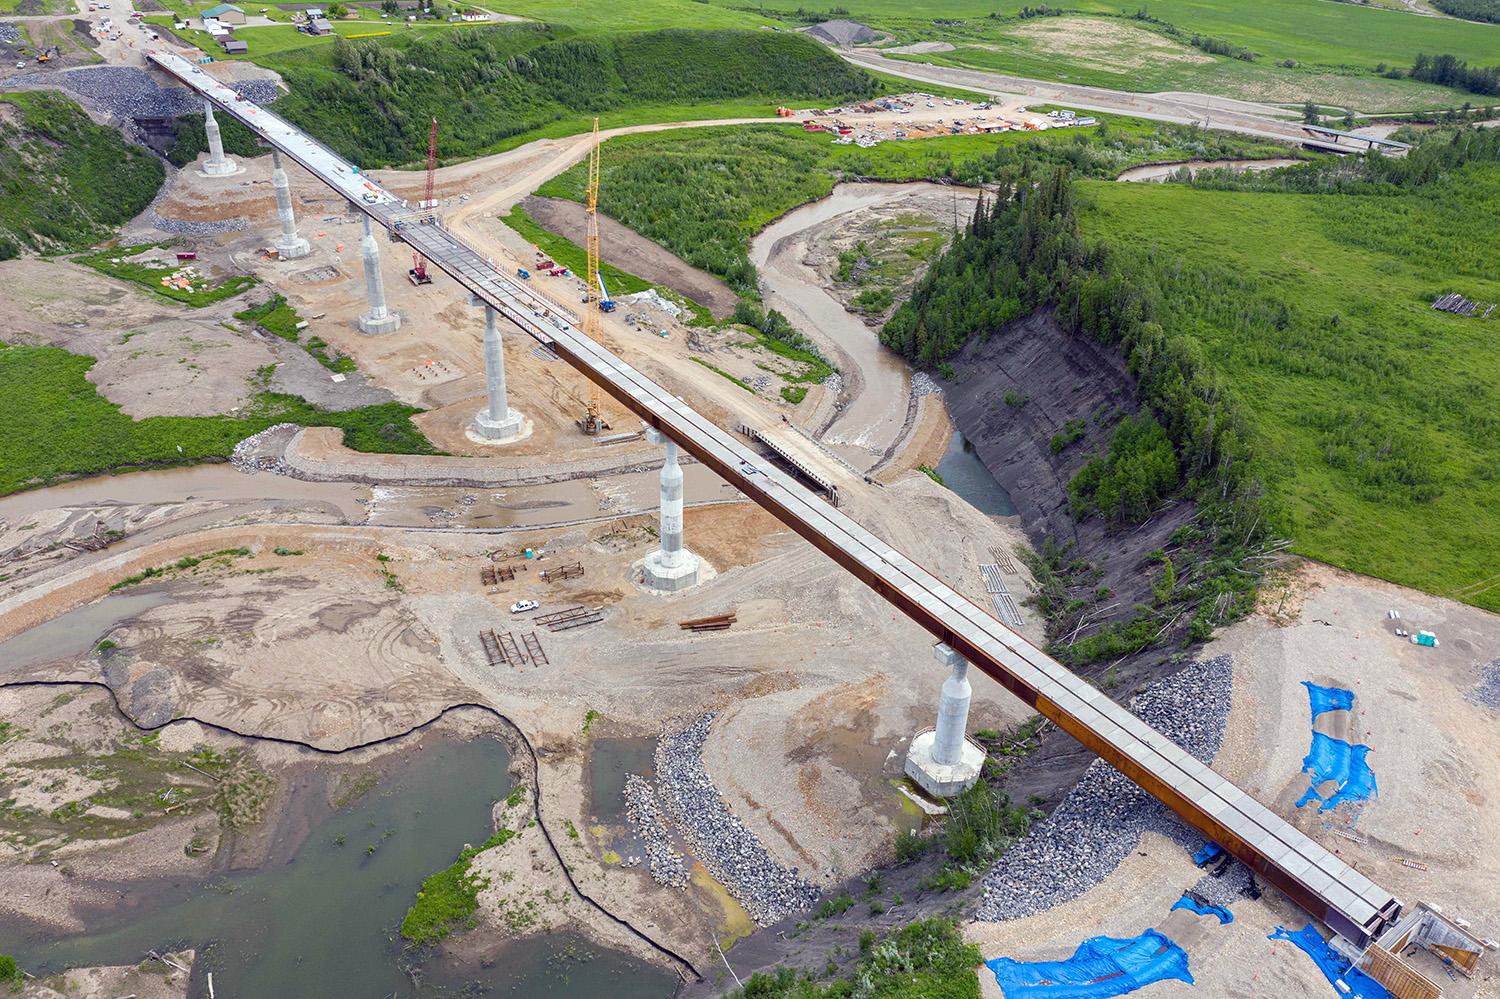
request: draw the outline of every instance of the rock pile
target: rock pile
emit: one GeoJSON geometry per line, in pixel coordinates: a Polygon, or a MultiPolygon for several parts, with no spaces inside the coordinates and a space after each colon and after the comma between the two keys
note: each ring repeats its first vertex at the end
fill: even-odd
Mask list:
{"type": "MultiPolygon", "coordinates": [[[[1030,916],[1077,897],[1104,880],[1137,845],[1143,831],[1161,832],[1195,851],[1203,838],[1178,820],[1166,808],[1101,759],[1094,762],[1058,808],[999,858],[983,880],[983,893],[975,918],[998,922],[1030,916]]],[[[1232,676],[1228,656],[1191,664],[1141,692],[1129,705],[1134,713],[1204,763],[1210,763],[1221,747],[1232,694],[1232,676]]]]}
{"type": "MultiPolygon", "coordinates": [[[[203,100],[182,86],[160,86],[156,75],[141,68],[117,66],[94,66],[63,71],[31,72],[8,78],[7,84],[17,86],[38,85],[61,88],[90,102],[102,110],[123,119],[139,117],[166,118],[203,111],[203,100]]],[[[275,100],[278,94],[275,82],[269,79],[236,81],[228,85],[245,98],[258,104],[265,104],[275,100]]]]}
{"type": "Polygon", "coordinates": [[[269,471],[276,474],[293,475],[283,458],[286,446],[301,427],[293,423],[280,423],[239,441],[231,454],[230,461],[233,466],[245,472],[269,471]]]}
{"type": "Polygon", "coordinates": [[[21,44],[21,35],[19,29],[15,24],[8,22],[0,22],[0,45],[12,46],[21,44]]]}
{"type": "Polygon", "coordinates": [[[1480,680],[1467,696],[1471,703],[1494,710],[1500,710],[1500,659],[1496,659],[1480,667],[1480,680]]]}
{"type": "Polygon", "coordinates": [[[819,895],[818,889],[801,878],[797,868],[786,869],[772,859],[762,844],[727,808],[702,765],[701,750],[715,715],[709,712],[683,728],[665,733],[657,744],[656,769],[665,806],[685,836],[693,852],[715,878],[719,880],[760,925],[769,925],[790,914],[809,908],[819,895]]]}
{"type": "Polygon", "coordinates": [[[944,389],[929,375],[923,371],[917,371],[912,375],[911,388],[913,396],[919,397],[931,394],[941,394],[944,389]]]}
{"type": "Polygon", "coordinates": [[[651,874],[658,883],[672,887],[684,888],[688,881],[688,873],[681,856],[671,845],[663,812],[655,789],[649,781],[639,775],[631,774],[626,778],[625,795],[628,818],[637,836],[642,842],[651,874]]]}
{"type": "Polygon", "coordinates": [[[1233,862],[1220,878],[1205,874],[1191,889],[1208,902],[1228,909],[1239,899],[1247,896],[1251,881],[1251,875],[1249,869],[1237,861],[1233,862]]]}

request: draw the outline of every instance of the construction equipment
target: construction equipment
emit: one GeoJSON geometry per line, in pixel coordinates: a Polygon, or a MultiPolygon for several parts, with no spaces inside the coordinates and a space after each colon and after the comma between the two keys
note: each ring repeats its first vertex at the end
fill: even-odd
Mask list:
{"type": "MultiPolygon", "coordinates": [[[[425,193],[419,207],[423,212],[435,214],[437,203],[435,196],[435,168],[438,122],[434,116],[430,123],[425,193]]],[[[428,271],[428,261],[419,253],[413,253],[413,267],[407,272],[412,285],[419,286],[432,283],[432,278],[428,271]]],[[[432,221],[432,215],[422,217],[423,222],[432,221]]]]}
{"type": "MultiPolygon", "coordinates": [[[[586,234],[587,278],[585,287],[587,299],[584,329],[585,335],[597,342],[603,338],[600,319],[602,281],[599,276],[599,237],[597,207],[600,169],[600,148],[598,134],[598,118],[593,122],[593,133],[588,162],[588,180],[586,214],[586,234]]],[[[585,415],[577,423],[584,434],[591,437],[611,428],[601,415],[602,391],[591,378],[588,382],[589,394],[585,415]]]]}
{"type": "Polygon", "coordinates": [[[597,274],[597,281],[600,294],[599,308],[606,313],[612,312],[616,309],[616,304],[609,295],[601,273],[597,274]]]}

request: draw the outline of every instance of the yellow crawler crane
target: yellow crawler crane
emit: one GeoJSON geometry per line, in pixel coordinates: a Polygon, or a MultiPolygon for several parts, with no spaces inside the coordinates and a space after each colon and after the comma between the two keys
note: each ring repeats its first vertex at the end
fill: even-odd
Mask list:
{"type": "MultiPolygon", "coordinates": [[[[586,292],[587,299],[584,329],[585,334],[596,342],[602,341],[601,314],[602,285],[599,270],[599,235],[597,204],[600,175],[600,147],[598,135],[598,118],[593,121],[592,142],[589,153],[585,244],[587,261],[586,292]]],[[[584,417],[577,422],[584,435],[597,436],[601,431],[610,429],[601,414],[602,393],[595,381],[589,380],[589,397],[584,417]]]]}

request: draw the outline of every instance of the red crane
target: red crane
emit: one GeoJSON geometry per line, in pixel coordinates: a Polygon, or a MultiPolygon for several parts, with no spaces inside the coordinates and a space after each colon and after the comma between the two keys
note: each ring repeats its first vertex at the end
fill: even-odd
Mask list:
{"type": "MultiPolygon", "coordinates": [[[[434,117],[430,123],[425,195],[419,207],[424,212],[435,212],[437,205],[435,197],[435,182],[436,148],[438,132],[438,120],[434,117]]],[[[428,261],[419,253],[413,253],[413,266],[409,271],[409,278],[414,285],[430,284],[432,279],[428,272],[428,261]]],[[[422,222],[431,221],[433,216],[423,214],[422,222]]]]}

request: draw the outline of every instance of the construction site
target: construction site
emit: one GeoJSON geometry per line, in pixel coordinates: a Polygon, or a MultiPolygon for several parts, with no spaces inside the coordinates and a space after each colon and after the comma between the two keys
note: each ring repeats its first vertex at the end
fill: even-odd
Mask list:
{"type": "MultiPolygon", "coordinates": [[[[945,919],[976,953],[955,996],[1500,997],[1500,742],[1500,621],[1485,609],[1289,556],[1276,560],[1248,615],[1173,656],[1082,672],[1055,660],[1039,598],[1050,582],[1027,505],[1066,510],[1068,483],[1032,476],[1027,498],[967,450],[955,414],[980,403],[886,349],[870,328],[896,305],[861,310],[841,253],[888,273],[901,300],[984,194],[947,184],[850,182],[772,221],[749,242],[763,305],[789,316],[834,373],[819,379],[732,321],[736,292],[643,236],[617,253],[598,200],[608,127],[440,166],[447,120],[430,119],[425,169],[365,171],[232,85],[255,72],[153,44],[138,71],[203,114],[208,151],[178,170],[94,267],[41,255],[0,261],[0,307],[11,339],[88,355],[97,392],[133,420],[240,413],[262,392],[293,394],[329,411],[401,403],[432,453],[356,451],[337,427],[278,423],[239,442],[230,461],[58,482],[0,497],[0,954],[15,955],[21,996],[524,995],[725,996],[789,967],[833,980],[916,922],[945,919]],[[545,182],[583,162],[588,197],[549,216],[584,252],[575,270],[503,221],[545,182]],[[948,833],[967,821],[977,787],[1003,816],[1003,844],[962,858],[948,833]],[[627,260],[683,278],[645,292],[611,290],[604,265],[627,260]],[[227,154],[218,123],[229,118],[256,134],[261,156],[227,154]],[[138,286],[191,297],[248,277],[246,289],[194,310],[138,286]],[[688,287],[713,316],[705,326],[681,304],[688,287]],[[297,320],[288,337],[268,318],[283,303],[297,320]]],[[[1028,111],[1025,95],[971,101],[914,93],[776,115],[850,145],[1097,125],[1086,111],[1028,111]]],[[[1031,411],[1094,407],[1121,362],[1038,360],[1031,411]]],[[[1476,319],[1494,307],[1447,293],[1430,308],[1476,319]]],[[[1191,519],[1181,509],[1150,526],[1164,548],[1191,519]]]]}

